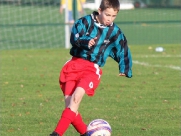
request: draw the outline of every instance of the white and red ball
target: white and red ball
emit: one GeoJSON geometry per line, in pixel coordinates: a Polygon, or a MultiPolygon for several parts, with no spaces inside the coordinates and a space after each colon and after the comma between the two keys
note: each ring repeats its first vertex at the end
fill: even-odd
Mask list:
{"type": "Polygon", "coordinates": [[[96,120],[91,121],[88,126],[87,128],[87,132],[89,136],[111,136],[111,130],[112,132],[111,127],[108,122],[102,119],[94,119],[96,120]]]}

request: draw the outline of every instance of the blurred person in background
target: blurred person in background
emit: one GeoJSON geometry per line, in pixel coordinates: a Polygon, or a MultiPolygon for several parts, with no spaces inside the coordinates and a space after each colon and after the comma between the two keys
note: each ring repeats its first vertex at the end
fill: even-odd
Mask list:
{"type": "MultiPolygon", "coordinates": [[[[68,20],[69,21],[65,23],[68,23],[73,24],[75,19],[73,17],[73,13],[72,8],[73,10],[72,4],[73,6],[73,1],[71,0],[61,0],[60,10],[60,14],[64,13],[63,12],[63,10],[65,7],[67,3],[68,13],[68,17],[69,15],[68,20]]],[[[84,13],[83,8],[83,4],[84,4],[86,0],[77,0],[77,5],[78,17],[81,17],[84,13]]]]}

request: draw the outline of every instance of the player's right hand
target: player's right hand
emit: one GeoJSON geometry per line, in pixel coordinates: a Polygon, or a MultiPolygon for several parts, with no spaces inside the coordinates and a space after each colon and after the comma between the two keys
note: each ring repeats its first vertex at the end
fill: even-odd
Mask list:
{"type": "Polygon", "coordinates": [[[95,38],[91,39],[88,44],[89,48],[93,46],[94,45],[95,45],[97,38],[96,36],[95,38]]]}
{"type": "Polygon", "coordinates": [[[120,73],[119,76],[127,76],[123,73],[120,73]]]}

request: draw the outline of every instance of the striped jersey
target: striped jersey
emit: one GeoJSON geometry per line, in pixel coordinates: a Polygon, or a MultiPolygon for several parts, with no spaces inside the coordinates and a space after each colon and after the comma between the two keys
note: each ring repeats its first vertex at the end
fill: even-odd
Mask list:
{"type": "Polygon", "coordinates": [[[88,15],[81,18],[77,20],[74,24],[72,28],[70,40],[72,47],[70,50],[70,54],[75,57],[79,57],[97,64],[101,67],[105,64],[107,58],[110,57],[112,58],[118,63],[119,67],[119,72],[122,73],[126,74],[127,77],[132,77],[132,69],[131,71],[132,63],[131,53],[127,43],[127,41],[125,36],[118,26],[114,23],[113,23],[109,26],[105,26],[99,23],[96,19],[96,15],[98,15],[98,12],[94,11],[91,15],[88,15]],[[96,36],[97,38],[95,45],[89,47],[88,44],[91,39],[95,38],[96,36]]]}

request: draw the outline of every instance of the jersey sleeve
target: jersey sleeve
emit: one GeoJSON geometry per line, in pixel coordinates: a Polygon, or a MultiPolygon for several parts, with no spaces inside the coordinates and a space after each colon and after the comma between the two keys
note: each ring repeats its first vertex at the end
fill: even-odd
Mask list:
{"type": "Polygon", "coordinates": [[[70,40],[70,44],[71,42],[72,46],[76,46],[83,49],[87,50],[91,50],[90,49],[88,45],[89,42],[92,38],[91,37],[86,35],[87,28],[86,28],[85,24],[83,24],[81,19],[80,19],[76,22],[75,23],[72,28],[70,40]]]}
{"type": "Polygon", "coordinates": [[[126,38],[123,33],[120,33],[116,39],[114,45],[115,43],[115,46],[110,53],[110,57],[112,57],[119,65],[119,73],[124,73],[126,76],[127,77],[131,78],[132,76],[132,59],[131,52],[127,44],[127,42],[126,38]]]}

